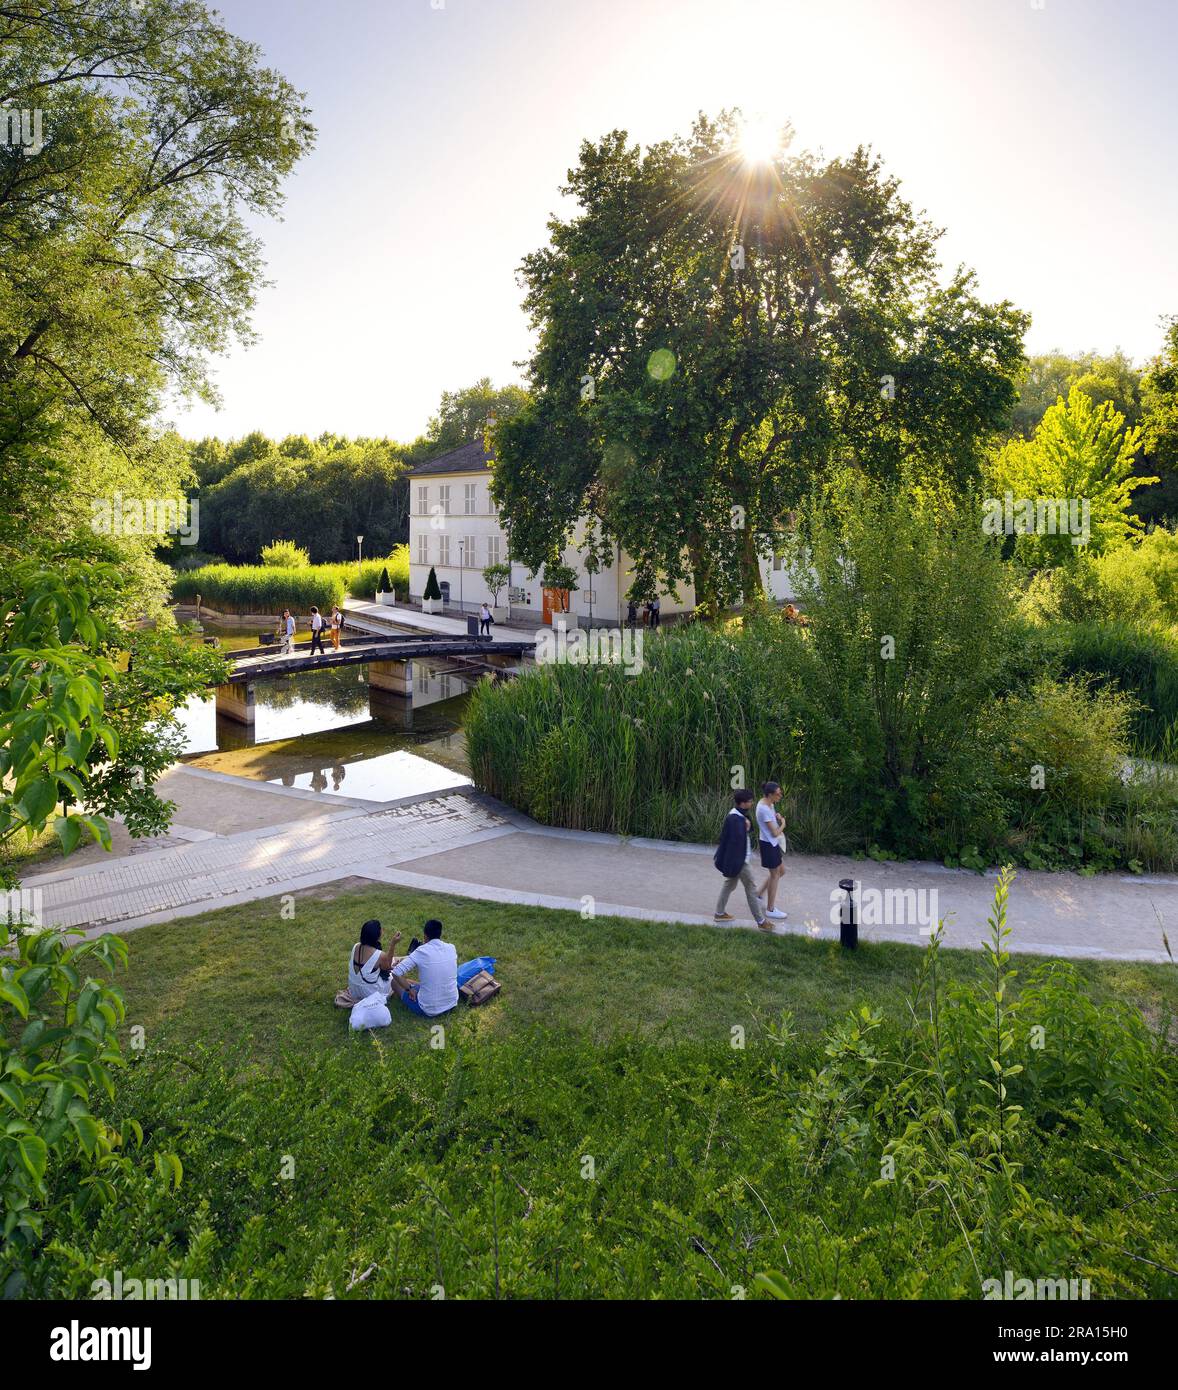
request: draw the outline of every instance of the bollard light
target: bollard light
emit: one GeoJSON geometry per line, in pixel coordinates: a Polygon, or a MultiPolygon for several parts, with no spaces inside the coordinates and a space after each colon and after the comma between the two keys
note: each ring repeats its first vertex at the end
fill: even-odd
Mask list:
{"type": "Polygon", "coordinates": [[[839,887],[845,894],[840,909],[840,944],[847,949],[856,949],[858,942],[858,929],[856,920],[854,898],[855,880],[847,878],[839,881],[839,887]]]}

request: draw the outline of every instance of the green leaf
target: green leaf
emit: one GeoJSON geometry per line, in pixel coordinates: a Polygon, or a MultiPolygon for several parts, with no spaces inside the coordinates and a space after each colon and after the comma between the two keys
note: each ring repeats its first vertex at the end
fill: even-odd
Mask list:
{"type": "Polygon", "coordinates": [[[38,1185],[42,1184],[47,1165],[48,1150],[44,1141],[36,1135],[29,1135],[18,1138],[18,1148],[23,1164],[38,1185]]]}

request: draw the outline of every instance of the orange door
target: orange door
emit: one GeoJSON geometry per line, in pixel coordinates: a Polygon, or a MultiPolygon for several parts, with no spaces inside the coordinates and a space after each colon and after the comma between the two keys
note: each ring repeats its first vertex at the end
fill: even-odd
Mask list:
{"type": "Polygon", "coordinates": [[[543,622],[550,625],[554,614],[558,615],[569,611],[569,591],[564,589],[554,589],[544,588],[542,592],[543,610],[543,622]]]}

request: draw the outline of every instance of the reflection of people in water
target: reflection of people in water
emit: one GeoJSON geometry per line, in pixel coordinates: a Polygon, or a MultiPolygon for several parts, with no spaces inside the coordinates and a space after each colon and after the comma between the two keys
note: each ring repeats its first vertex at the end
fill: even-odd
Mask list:
{"type": "Polygon", "coordinates": [[[345,775],[345,767],[341,764],[337,764],[332,767],[332,779],[333,789],[338,791],[343,783],[345,775]]]}
{"type": "Polygon", "coordinates": [[[316,768],[312,774],[310,785],[311,789],[318,792],[325,791],[328,786],[326,772],[322,769],[316,768]]]}

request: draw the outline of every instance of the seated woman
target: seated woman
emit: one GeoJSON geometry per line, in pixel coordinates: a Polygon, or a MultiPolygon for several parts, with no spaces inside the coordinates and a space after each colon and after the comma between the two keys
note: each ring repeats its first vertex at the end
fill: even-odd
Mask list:
{"type": "Polygon", "coordinates": [[[388,949],[382,952],[380,948],[381,923],[373,919],[365,922],[361,928],[360,941],[353,947],[349,960],[347,992],[355,1003],[375,992],[387,997],[391,988],[389,971],[396,960],[394,950],[401,937],[400,932],[394,932],[388,949]]]}

